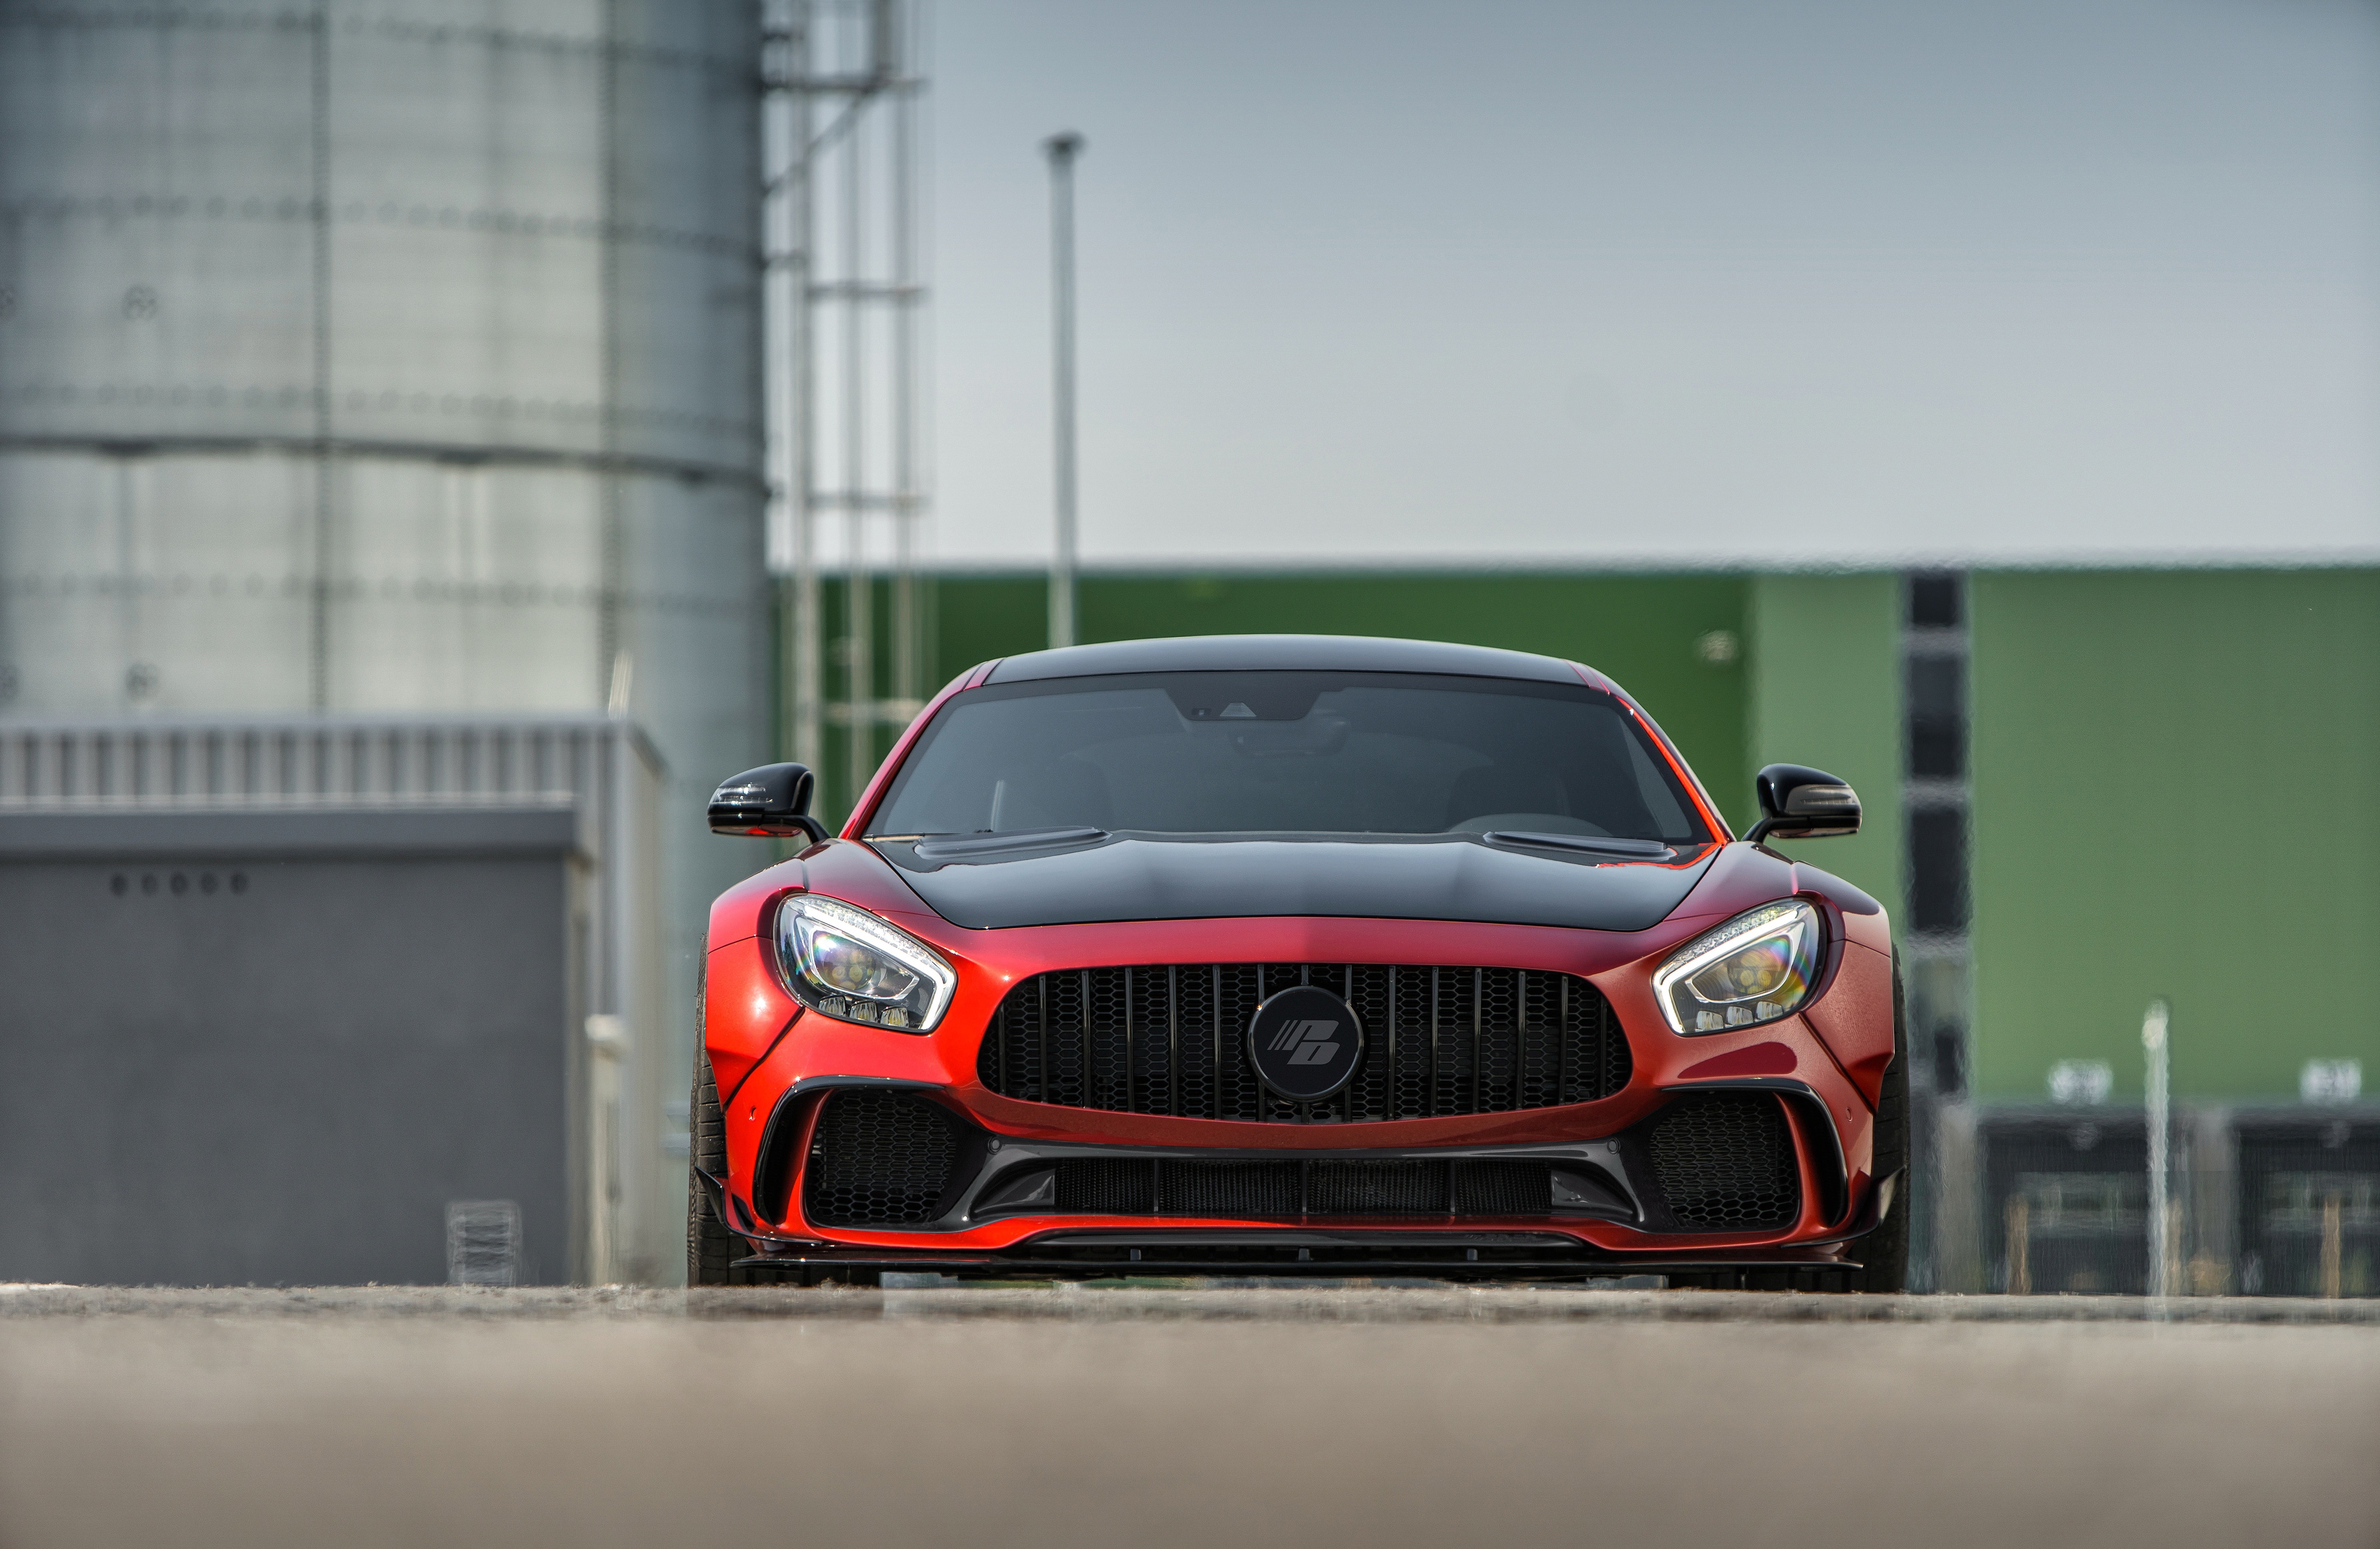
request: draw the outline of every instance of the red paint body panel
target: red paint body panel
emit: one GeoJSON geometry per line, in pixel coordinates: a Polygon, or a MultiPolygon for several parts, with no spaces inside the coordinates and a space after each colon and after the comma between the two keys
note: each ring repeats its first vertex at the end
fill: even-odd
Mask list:
{"type": "Polygon", "coordinates": [[[705,1043],[719,1094],[723,1102],[742,1085],[753,1067],[762,1059],[802,1010],[779,983],[771,949],[759,939],[747,937],[712,951],[707,963],[704,997],[705,1043]]]}
{"type": "Polygon", "coordinates": [[[1682,932],[1682,940],[1751,909],[1793,894],[1799,889],[1792,865],[1761,847],[1732,842],[1721,849],[1711,868],[1664,924],[1674,925],[1692,919],[1696,928],[1682,932]]]}
{"type": "MultiPolygon", "coordinates": [[[[838,837],[756,875],[721,895],[710,914],[704,1039],[722,1098],[730,1196],[763,1237],[961,1253],[1009,1248],[1052,1230],[1214,1227],[1247,1232],[1298,1225],[1176,1217],[1012,1216],[956,1231],[873,1231],[815,1228],[802,1218],[797,1178],[780,1219],[758,1221],[752,1172],[771,1115],[796,1127],[778,1155],[804,1157],[820,1098],[786,1098],[799,1083],[820,1077],[893,1078],[938,1088],[940,1099],[993,1135],[1105,1144],[1293,1151],[1558,1142],[1605,1138],[1628,1129],[1670,1100],[1665,1090],[1702,1081],[1782,1078],[1806,1085],[1834,1119],[1856,1211],[1870,1183],[1873,1113],[1893,1041],[1889,921],[1860,901],[1763,847],[1727,841],[1688,898],[1659,926],[1634,933],[1399,918],[1247,917],[967,929],[941,918],[868,843],[856,839],[935,711],[990,675],[991,662],[961,675],[905,730],[838,837]],[[987,1091],[976,1076],[978,1047],[996,1008],[1016,982],[1045,971],[1134,964],[1314,962],[1475,964],[1581,974],[1609,998],[1631,1046],[1634,1073],[1623,1091],[1603,1101],[1512,1112],[1348,1124],[1253,1123],[1081,1109],[1019,1101],[987,1091]],[[779,980],[770,933],[778,899],[810,890],[875,912],[939,950],[958,972],[957,992],[940,1027],[916,1035],[805,1013],[779,980]],[[1650,987],[1653,972],[1676,947],[1738,913],[1796,893],[1821,904],[1830,947],[1818,994],[1799,1014],[1756,1028],[1685,1038],[1670,1031],[1650,987]]],[[[1802,1218],[1781,1232],[1665,1236],[1597,1219],[1465,1217],[1463,1229],[1558,1231],[1607,1250],[1678,1257],[1808,1245],[1803,1258],[1828,1257],[1841,1223],[1820,1219],[1814,1157],[1831,1156],[1836,1138],[1812,1132],[1810,1116],[1787,1104],[1803,1170],[1802,1218]]],[[[1670,758],[1717,833],[1729,833],[1685,762],[1635,704],[1600,674],[1581,666],[1580,678],[1628,703],[1670,758]]],[[[1367,1224],[1333,1216],[1329,1226],[1427,1236],[1449,1228],[1394,1216],[1367,1224]]]]}
{"type": "Polygon", "coordinates": [[[1791,1047],[1783,1043],[1767,1042],[1753,1045],[1694,1064],[1679,1073],[1681,1081],[1752,1077],[1780,1077],[1793,1074],[1800,1061],[1791,1047]]]}
{"type": "Polygon", "coordinates": [[[1872,1107],[1879,1101],[1884,1075],[1893,1055],[1892,964],[1890,955],[1850,941],[1840,950],[1827,990],[1803,1013],[1872,1107]]]}

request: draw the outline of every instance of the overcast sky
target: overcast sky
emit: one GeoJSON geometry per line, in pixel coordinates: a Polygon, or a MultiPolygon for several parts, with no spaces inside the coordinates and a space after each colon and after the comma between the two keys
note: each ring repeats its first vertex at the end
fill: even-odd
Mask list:
{"type": "Polygon", "coordinates": [[[1046,133],[1080,130],[1083,549],[1089,563],[1462,561],[1596,564],[2380,557],[2380,5],[2369,0],[1703,0],[1411,5],[1393,0],[939,0],[932,20],[937,562],[1037,563],[1050,529],[1046,133]]]}

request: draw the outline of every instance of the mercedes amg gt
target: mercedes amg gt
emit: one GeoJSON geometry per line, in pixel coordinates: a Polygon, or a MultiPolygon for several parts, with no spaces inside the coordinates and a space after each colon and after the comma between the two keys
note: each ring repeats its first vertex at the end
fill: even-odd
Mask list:
{"type": "Polygon", "coordinates": [[[878,1282],[887,1271],[999,1278],[1281,1275],[1546,1280],[1657,1276],[1671,1286],[1898,1291],[1906,1278],[1907,1080],[1899,976],[1888,916],[1874,898],[1774,846],[1857,830],[1856,793],[1819,769],[1776,764],[1757,776],[1758,821],[1739,838],[1660,727],[1615,683],[1585,665],[1504,650],[1367,637],[1241,636],[1148,640],[1049,650],[977,666],[937,696],[902,737],[836,835],[808,815],[813,778],[798,764],[747,770],[717,789],[708,817],[720,834],[799,837],[800,851],[723,893],[711,910],[691,1113],[688,1282],[878,1282]]]}

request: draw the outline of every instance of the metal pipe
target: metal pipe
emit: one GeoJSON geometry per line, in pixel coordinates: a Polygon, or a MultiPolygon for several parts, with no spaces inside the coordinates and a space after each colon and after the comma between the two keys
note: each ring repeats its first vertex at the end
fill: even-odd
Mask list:
{"type": "MultiPolygon", "coordinates": [[[[892,517],[894,551],[892,696],[902,705],[921,698],[918,620],[915,564],[915,532],[918,490],[914,419],[915,410],[917,268],[915,188],[916,142],[916,92],[896,89],[891,101],[892,158],[892,284],[887,300],[892,310],[892,517]]],[[[880,67],[898,79],[911,73],[908,30],[892,0],[884,0],[880,24],[880,67]]]]}
{"type": "MultiPolygon", "coordinates": [[[[851,498],[845,512],[845,599],[844,640],[846,704],[846,786],[837,805],[845,813],[855,806],[874,768],[875,693],[873,663],[872,577],[868,569],[867,505],[858,498],[866,490],[865,300],[856,288],[843,296],[843,485],[851,498]]],[[[862,280],[865,258],[864,225],[865,133],[856,125],[844,139],[841,277],[848,283],[862,280]]]]}
{"type": "Polygon", "coordinates": [[[791,568],[787,585],[784,664],[791,758],[818,770],[822,764],[822,614],[816,541],[816,388],[810,298],[814,237],[812,206],[815,161],[810,128],[811,7],[808,0],[789,0],[789,23],[783,34],[785,156],[782,193],[785,237],[782,300],[785,355],[783,432],[786,448],[782,475],[790,520],[791,568]]]}
{"type": "Polygon", "coordinates": [[[2149,1212],[2149,1289],[2152,1295],[2162,1300],[2171,1294],[2171,1223],[2168,1208],[2169,1097],[2168,1005],[2163,998],[2151,1001],[2144,1017],[2141,1037],[2146,1053],[2146,1103],[2149,1212]]]}
{"type": "Polygon", "coordinates": [[[1051,178],[1055,543],[1049,582],[1049,645],[1054,648],[1076,643],[1075,583],[1077,537],[1073,166],[1086,143],[1080,135],[1064,131],[1043,141],[1051,178]]]}
{"type": "Polygon", "coordinates": [[[318,714],[331,709],[331,621],[334,476],[330,444],[334,436],[332,306],[331,181],[330,20],[326,6],[318,0],[310,18],[311,114],[312,332],[313,518],[310,557],[309,707],[318,714]]]}
{"type": "Polygon", "coordinates": [[[854,803],[874,770],[881,727],[914,714],[926,666],[924,593],[915,576],[917,520],[924,509],[918,309],[927,298],[921,281],[917,104],[925,81],[914,73],[918,10],[905,0],[857,0],[828,6],[816,0],[777,0],[762,34],[772,50],[762,78],[787,106],[775,129],[789,139],[762,181],[769,197],[782,200],[783,246],[766,257],[771,300],[788,321],[771,343],[784,351],[783,473],[793,520],[786,673],[791,755],[820,774],[822,809],[854,803]],[[825,640],[819,525],[838,512],[844,518],[843,625],[832,652],[825,640]],[[892,549],[889,684],[877,681],[873,548],[889,535],[892,549]],[[823,741],[828,725],[844,729],[844,756],[829,770],[823,741]],[[814,104],[848,94],[824,131],[816,128],[814,104]],[[880,452],[871,455],[874,415],[889,416],[880,452]],[[829,690],[824,662],[840,660],[839,693],[829,690]],[[871,236],[876,197],[884,199],[884,229],[871,236]],[[889,307],[881,333],[869,321],[889,307]],[[823,450],[832,419],[837,447],[823,450]],[[811,73],[823,61],[841,73],[811,73]],[[832,275],[822,251],[834,248],[832,275]],[[868,272],[871,256],[885,272],[868,272]]]}

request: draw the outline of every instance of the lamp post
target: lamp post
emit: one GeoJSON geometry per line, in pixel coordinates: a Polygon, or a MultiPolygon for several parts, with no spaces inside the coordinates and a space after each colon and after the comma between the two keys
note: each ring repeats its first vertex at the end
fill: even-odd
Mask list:
{"type": "Polygon", "coordinates": [[[1049,582],[1049,647],[1059,647],[1075,644],[1075,571],[1077,535],[1076,489],[1073,167],[1086,141],[1071,130],[1049,137],[1042,148],[1050,164],[1051,199],[1055,540],[1049,582]]]}
{"type": "Polygon", "coordinates": [[[2169,1094],[2169,1007],[2160,998],[2151,1002],[2144,1016],[2142,1036],[2146,1058],[2146,1110],[2149,1201],[2148,1283],[2150,1295],[2163,1301],[2174,1291],[2171,1264],[2175,1247],[2168,1201],[2170,1100],[2169,1094]]]}

